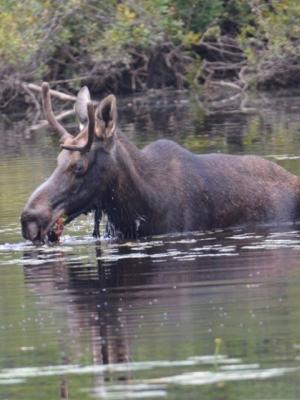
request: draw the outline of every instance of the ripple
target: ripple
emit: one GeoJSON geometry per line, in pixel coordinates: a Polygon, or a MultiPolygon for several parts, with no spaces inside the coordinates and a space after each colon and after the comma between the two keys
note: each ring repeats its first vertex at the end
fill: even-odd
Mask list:
{"type": "Polygon", "coordinates": [[[11,379],[21,379],[46,376],[55,376],[65,374],[93,374],[102,373],[106,371],[115,372],[138,371],[148,370],[157,368],[186,367],[202,364],[203,365],[214,365],[218,363],[217,365],[237,363],[241,362],[241,360],[228,357],[224,355],[220,355],[216,356],[213,355],[209,356],[205,356],[191,357],[184,360],[179,360],[173,361],[163,360],[139,362],[120,363],[104,365],[100,364],[92,365],[61,365],[38,367],[10,368],[0,370],[0,380],[11,379]]]}
{"type": "MultiPolygon", "coordinates": [[[[286,367],[278,368],[260,369],[259,364],[235,364],[218,367],[216,370],[184,372],[180,374],[160,378],[148,379],[134,380],[127,384],[104,385],[90,390],[90,393],[95,397],[119,400],[117,399],[156,397],[163,397],[167,396],[169,387],[174,385],[187,386],[199,386],[217,384],[219,383],[248,380],[263,380],[275,378],[299,371],[300,367],[286,367]]],[[[198,360],[205,361],[205,358],[199,357],[198,360]]],[[[229,362],[232,360],[224,359],[223,361],[229,362]]],[[[210,360],[209,356],[206,360],[210,360]]],[[[195,361],[198,358],[194,357],[195,361]]]]}
{"type": "Polygon", "coordinates": [[[143,398],[141,399],[159,397],[163,397],[167,396],[167,391],[165,390],[165,386],[161,385],[134,384],[128,384],[126,385],[121,385],[102,387],[97,388],[90,391],[91,395],[94,397],[104,398],[113,400],[134,399],[143,398]]]}
{"type": "Polygon", "coordinates": [[[182,385],[204,385],[215,384],[221,382],[237,381],[248,380],[261,380],[273,378],[282,376],[291,373],[295,372],[300,371],[300,367],[288,367],[278,368],[262,369],[258,370],[257,368],[252,369],[250,364],[249,369],[239,369],[232,371],[224,371],[220,372],[208,371],[201,371],[191,372],[150,380],[147,382],[160,383],[182,385]]]}
{"type": "Polygon", "coordinates": [[[284,160],[296,160],[300,159],[300,156],[296,155],[291,155],[285,154],[279,155],[273,154],[275,155],[269,155],[265,157],[270,158],[272,158],[279,161],[284,160]]]}

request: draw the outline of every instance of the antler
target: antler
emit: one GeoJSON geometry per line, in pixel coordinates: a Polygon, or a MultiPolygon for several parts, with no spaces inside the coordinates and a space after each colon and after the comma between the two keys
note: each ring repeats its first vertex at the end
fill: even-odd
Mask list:
{"type": "Polygon", "coordinates": [[[82,146],[70,145],[62,145],[61,148],[68,150],[74,151],[78,151],[81,153],[85,153],[89,151],[92,145],[94,137],[95,129],[95,114],[94,107],[92,102],[88,102],[87,104],[88,124],[87,132],[88,136],[86,144],[82,146]]]}
{"type": "Polygon", "coordinates": [[[42,85],[42,100],[44,113],[47,120],[50,125],[59,135],[61,142],[63,142],[68,138],[72,137],[73,136],[69,133],[67,131],[58,121],[55,116],[53,112],[49,88],[49,84],[47,82],[43,82],[42,85]]]}

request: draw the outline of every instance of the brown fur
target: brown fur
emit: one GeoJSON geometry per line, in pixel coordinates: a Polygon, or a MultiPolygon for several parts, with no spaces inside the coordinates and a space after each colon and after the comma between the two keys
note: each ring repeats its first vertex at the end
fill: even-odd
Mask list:
{"type": "Polygon", "coordinates": [[[222,154],[194,155],[171,141],[161,140],[146,147],[143,151],[139,151],[121,136],[117,150],[120,154],[120,167],[117,190],[118,197],[111,202],[109,198],[104,202],[104,210],[124,235],[124,225],[129,226],[129,221],[142,217],[138,233],[142,235],[223,227],[252,223],[292,221],[299,216],[299,182],[298,178],[272,162],[256,156],[234,156],[222,154]],[[123,210],[123,213],[115,212],[116,218],[111,210],[112,203],[116,210],[123,210]]]}

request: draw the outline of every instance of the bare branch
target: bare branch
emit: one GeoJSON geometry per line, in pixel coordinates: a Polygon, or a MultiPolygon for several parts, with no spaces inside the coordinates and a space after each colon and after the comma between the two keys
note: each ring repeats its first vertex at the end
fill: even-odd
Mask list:
{"type": "MultiPolygon", "coordinates": [[[[38,123],[30,126],[28,129],[29,132],[35,131],[40,129],[45,128],[49,126],[49,122],[47,120],[43,120],[38,123]]],[[[74,109],[69,109],[71,110],[67,110],[55,116],[56,120],[60,121],[69,116],[74,114],[75,113],[74,109]]]]}
{"type": "Polygon", "coordinates": [[[220,71],[231,70],[239,70],[244,66],[247,64],[244,62],[234,63],[215,61],[210,61],[204,60],[203,65],[204,68],[208,68],[215,71],[220,70],[220,71]]]}
{"type": "Polygon", "coordinates": [[[226,87],[240,91],[242,91],[242,89],[239,85],[232,82],[229,82],[221,80],[217,81],[213,80],[208,81],[209,86],[210,85],[214,85],[219,86],[226,87]]]}
{"type": "MultiPolygon", "coordinates": [[[[50,89],[49,90],[50,95],[56,97],[61,100],[66,101],[76,101],[76,96],[71,95],[60,92],[56,90],[50,89]]],[[[32,83],[27,84],[23,83],[22,85],[26,85],[28,89],[32,90],[33,91],[42,92],[42,86],[37,85],[32,83]]]]}
{"type": "Polygon", "coordinates": [[[223,55],[228,55],[233,57],[237,57],[241,59],[245,59],[245,56],[240,52],[235,52],[227,50],[221,47],[221,48],[216,44],[209,43],[205,41],[201,41],[200,46],[202,45],[203,46],[210,50],[215,51],[223,55]]]}
{"type": "Polygon", "coordinates": [[[40,104],[39,103],[36,97],[32,92],[30,87],[24,83],[21,83],[21,87],[30,98],[32,103],[33,103],[36,109],[38,114],[40,114],[41,110],[40,104]]]}

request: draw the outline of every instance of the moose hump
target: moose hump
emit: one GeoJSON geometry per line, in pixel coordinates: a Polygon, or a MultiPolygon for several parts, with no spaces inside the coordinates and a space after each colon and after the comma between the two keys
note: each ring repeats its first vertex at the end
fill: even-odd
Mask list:
{"type": "Polygon", "coordinates": [[[95,222],[94,235],[99,236],[99,220],[104,213],[107,217],[106,234],[124,238],[133,238],[158,234],[208,229],[258,223],[280,223],[296,220],[299,216],[300,185],[298,177],[272,162],[257,156],[238,156],[222,154],[196,155],[170,140],[158,140],[139,150],[118,128],[117,103],[114,95],[107,96],[96,106],[92,103],[89,91],[85,86],[78,93],[75,109],[80,122],[78,134],[74,137],[63,127],[53,114],[48,83],[43,83],[42,88],[43,109],[49,124],[58,135],[61,145],[61,149],[56,167],[51,176],[39,187],[31,195],[21,215],[23,237],[35,243],[43,243],[49,235],[57,241],[62,230],[57,228],[57,220],[62,226],[62,216],[66,216],[65,224],[83,213],[95,211],[95,222]]]}

